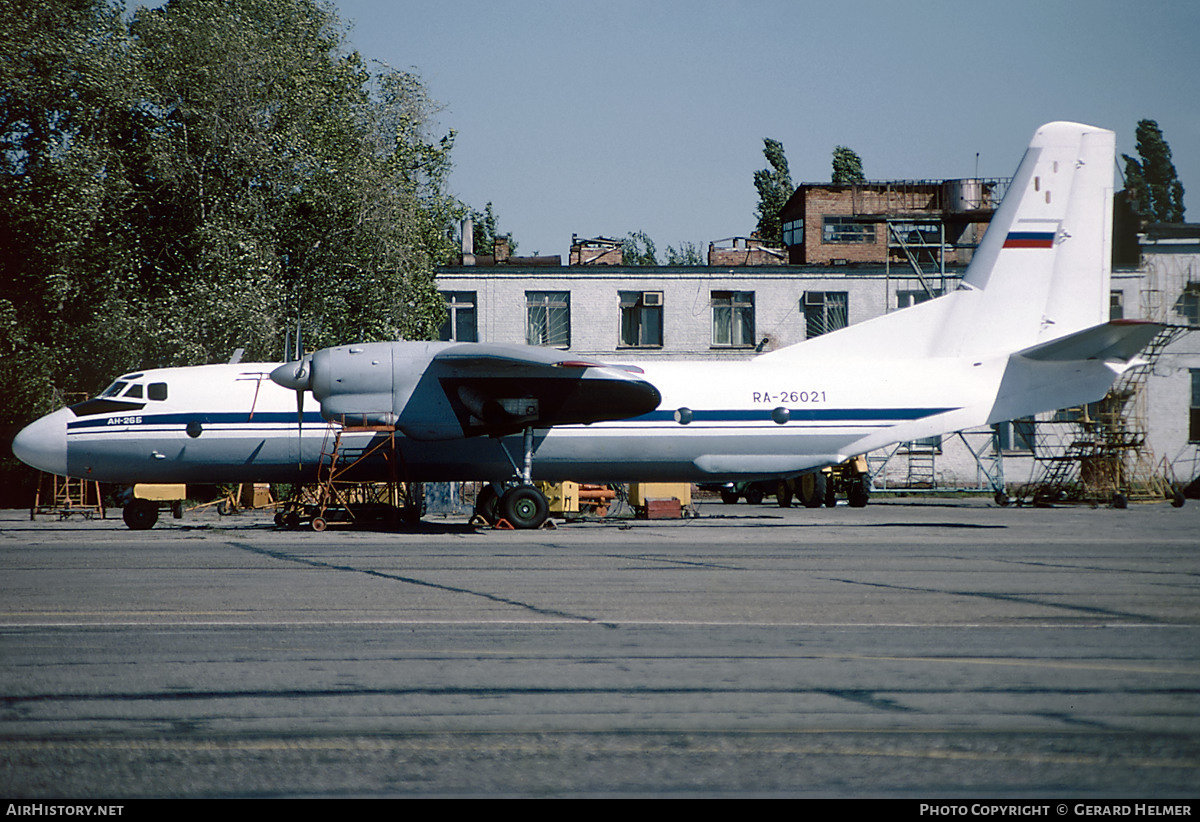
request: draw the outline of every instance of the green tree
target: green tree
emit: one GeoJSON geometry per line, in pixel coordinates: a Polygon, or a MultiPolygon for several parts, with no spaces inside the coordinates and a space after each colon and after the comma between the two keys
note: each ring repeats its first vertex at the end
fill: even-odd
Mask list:
{"type": "Polygon", "coordinates": [[[833,150],[832,163],[832,183],[836,185],[865,181],[862,161],[858,154],[846,146],[838,146],[833,150]]]}
{"type": "Polygon", "coordinates": [[[1183,187],[1177,176],[1172,160],[1171,151],[1156,121],[1150,120],[1140,120],[1136,130],[1136,147],[1140,160],[1124,155],[1126,188],[1136,209],[1144,221],[1151,222],[1184,222],[1183,187]]]}
{"type": "Polygon", "coordinates": [[[92,390],[112,372],[135,367],[223,360],[237,346],[256,358],[279,356],[284,330],[303,315],[309,343],[324,344],[362,338],[429,337],[436,332],[443,308],[433,283],[433,268],[454,253],[451,236],[463,207],[444,192],[454,134],[437,139],[429,134],[436,108],[415,76],[386,69],[372,73],[358,54],[344,50],[344,28],[328,8],[310,0],[174,0],[157,9],[140,9],[127,25],[116,7],[102,0],[22,0],[27,7],[5,22],[6,82],[0,191],[14,206],[1,218],[18,241],[6,249],[3,293],[21,294],[22,306],[9,302],[34,333],[10,328],[7,336],[30,342],[43,333],[62,353],[52,369],[71,382],[69,390],[92,390]]]}
{"type": "Polygon", "coordinates": [[[754,183],[760,199],[756,208],[757,224],[755,235],[765,243],[776,245],[782,243],[782,229],[779,214],[794,190],[790,176],[787,162],[782,143],[770,138],[764,138],[764,147],[763,152],[769,167],[754,172],[754,183]]]}
{"type": "Polygon", "coordinates": [[[477,254],[492,254],[497,239],[503,238],[508,241],[510,254],[515,252],[517,246],[511,235],[499,233],[498,228],[498,217],[494,210],[493,203],[489,201],[482,213],[472,209],[470,213],[473,229],[473,246],[477,254]]]}
{"type": "Polygon", "coordinates": [[[131,216],[140,223],[136,233],[157,245],[143,259],[137,283],[140,294],[174,320],[159,349],[145,352],[151,360],[203,361],[218,358],[239,342],[258,358],[276,350],[283,328],[298,311],[306,322],[306,339],[316,345],[359,339],[432,336],[441,318],[441,303],[433,286],[433,266],[451,253],[448,234],[458,208],[443,192],[453,135],[436,142],[426,134],[434,108],[416,77],[387,69],[373,76],[357,53],[343,51],[344,30],[332,13],[311,0],[174,0],[158,10],[139,10],[131,26],[141,51],[150,113],[139,146],[155,192],[145,200],[154,209],[131,216]],[[151,223],[168,226],[168,232],[150,232],[151,223]],[[190,306],[186,312],[168,312],[175,303],[190,306]],[[229,291],[251,297],[229,302],[229,291]]]}
{"type": "Polygon", "coordinates": [[[622,256],[623,264],[627,266],[655,266],[659,265],[656,255],[656,247],[654,242],[643,230],[629,233],[622,243],[622,256]]]}
{"type": "Polygon", "coordinates": [[[23,412],[46,410],[56,399],[55,389],[80,390],[81,384],[59,378],[78,373],[84,386],[97,388],[90,359],[105,352],[81,339],[80,329],[90,322],[96,301],[103,299],[112,262],[108,249],[122,226],[113,217],[114,208],[126,195],[128,185],[121,138],[129,126],[136,87],[129,81],[135,67],[119,11],[102,0],[18,0],[0,12],[0,132],[0,237],[0,319],[0,346],[0,372],[6,399],[23,412]]]}
{"type": "Polygon", "coordinates": [[[697,244],[685,241],[677,248],[673,246],[667,246],[667,265],[689,266],[698,265],[705,265],[707,261],[697,244]]]}
{"type": "Polygon", "coordinates": [[[665,263],[660,263],[657,257],[657,247],[653,240],[643,231],[630,232],[622,242],[622,256],[624,265],[633,266],[657,266],[661,264],[674,266],[703,265],[706,261],[701,255],[699,248],[695,243],[684,242],[677,248],[673,246],[667,246],[665,263]]]}

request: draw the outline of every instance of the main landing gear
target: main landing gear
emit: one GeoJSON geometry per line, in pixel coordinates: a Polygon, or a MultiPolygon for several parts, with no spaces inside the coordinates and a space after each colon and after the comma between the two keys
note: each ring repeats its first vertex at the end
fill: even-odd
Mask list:
{"type": "Polygon", "coordinates": [[[519,470],[508,451],[504,449],[514,469],[514,479],[506,483],[492,483],[481,491],[476,501],[475,514],[492,527],[509,527],[522,530],[540,528],[546,521],[549,514],[549,504],[544,494],[532,483],[533,433],[532,428],[525,428],[523,440],[524,462],[523,469],[519,470]]]}
{"type": "Polygon", "coordinates": [[[509,527],[522,530],[539,528],[547,521],[549,512],[547,498],[535,485],[503,485],[497,488],[497,484],[493,483],[485,487],[480,493],[476,501],[475,514],[489,525],[502,528],[509,527]]]}

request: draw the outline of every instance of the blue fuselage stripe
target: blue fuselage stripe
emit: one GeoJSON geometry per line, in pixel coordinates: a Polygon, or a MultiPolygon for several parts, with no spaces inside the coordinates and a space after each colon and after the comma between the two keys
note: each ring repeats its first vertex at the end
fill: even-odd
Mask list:
{"type": "MultiPolygon", "coordinates": [[[[954,410],[954,408],[887,408],[833,409],[791,408],[787,411],[791,422],[849,422],[872,421],[906,421],[920,419],[954,410]]],[[[727,410],[701,410],[692,410],[692,420],[699,422],[773,422],[773,409],[727,410]]],[[[629,420],[633,422],[651,422],[674,421],[676,411],[657,410],[629,420]]]]}
{"type": "MultiPolygon", "coordinates": [[[[201,425],[242,430],[266,430],[283,425],[296,426],[297,414],[290,412],[257,412],[252,415],[244,412],[220,412],[206,413],[189,412],[154,414],[122,414],[70,421],[67,426],[69,433],[97,432],[108,430],[150,429],[185,425],[198,421],[201,425]]],[[[788,408],[789,421],[793,423],[842,423],[849,424],[869,422],[880,423],[911,421],[957,410],[953,408],[872,408],[838,409],[788,408]]],[[[771,409],[698,409],[692,411],[691,422],[712,423],[759,423],[774,422],[771,409]]],[[[675,410],[657,410],[616,423],[675,423],[675,410]]],[[[304,426],[327,424],[320,414],[310,412],[303,415],[304,426]]]]}

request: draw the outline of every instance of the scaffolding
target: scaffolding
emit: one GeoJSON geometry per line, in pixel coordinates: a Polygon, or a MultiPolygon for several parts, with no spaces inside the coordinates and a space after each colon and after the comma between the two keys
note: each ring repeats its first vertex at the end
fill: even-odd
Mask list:
{"type": "Polygon", "coordinates": [[[926,493],[932,492],[993,493],[997,501],[1007,505],[1008,499],[1005,489],[1003,454],[996,446],[995,434],[990,425],[958,432],[948,436],[947,441],[960,441],[975,464],[974,483],[955,482],[951,485],[945,484],[938,469],[938,458],[944,454],[945,440],[904,442],[867,455],[867,460],[874,490],[883,492],[926,493]],[[888,468],[894,469],[889,477],[888,468]]]}
{"type": "Polygon", "coordinates": [[[98,482],[66,477],[40,472],[38,484],[33,504],[30,510],[30,519],[35,520],[38,515],[54,516],[61,520],[74,515],[80,515],[87,519],[98,518],[102,519],[106,516],[98,482]]]}
{"type": "Polygon", "coordinates": [[[414,482],[402,482],[402,454],[398,446],[395,427],[386,426],[353,426],[328,429],[322,444],[315,484],[301,487],[276,518],[277,524],[295,528],[306,524],[315,531],[324,531],[331,522],[362,524],[371,522],[394,526],[402,519],[411,524],[419,520],[424,512],[423,484],[414,482]],[[383,482],[362,482],[361,477],[365,465],[384,460],[388,479],[383,482]],[[373,434],[366,443],[360,444],[358,435],[373,434]]]}
{"type": "Polygon", "coordinates": [[[1148,441],[1148,380],[1167,348],[1198,325],[1187,301],[1187,295],[1199,287],[1192,265],[1157,260],[1143,268],[1139,298],[1142,317],[1165,325],[1143,350],[1138,362],[1121,375],[1103,399],[1085,407],[1060,410],[1047,419],[1032,421],[1033,435],[1034,480],[1016,490],[1017,502],[1044,505],[1062,502],[1112,503],[1120,508],[1131,501],[1169,501],[1182,506],[1183,496],[1171,460],[1156,456],[1148,441]]]}
{"type": "Polygon", "coordinates": [[[902,277],[892,271],[893,253],[905,263],[920,284],[924,300],[947,293],[947,263],[960,266],[968,262],[979,242],[961,241],[969,224],[988,223],[1007,192],[1012,178],[973,178],[958,180],[918,180],[857,183],[852,186],[852,212],[856,221],[885,224],[888,251],[885,255],[885,305],[890,311],[891,281],[902,277]]]}

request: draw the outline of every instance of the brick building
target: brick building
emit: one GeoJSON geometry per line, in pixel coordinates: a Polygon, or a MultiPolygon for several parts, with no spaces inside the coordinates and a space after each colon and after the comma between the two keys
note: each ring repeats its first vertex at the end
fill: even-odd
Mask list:
{"type": "Polygon", "coordinates": [[[913,259],[924,267],[958,266],[967,264],[1008,184],[1008,179],[935,181],[869,181],[847,184],[806,183],[798,186],[781,211],[782,240],[790,264],[906,263],[913,259]]]}

